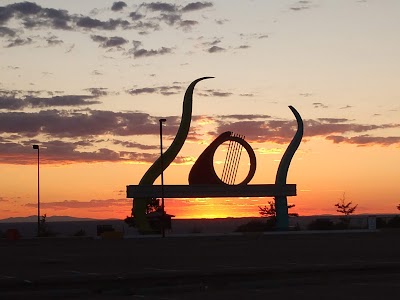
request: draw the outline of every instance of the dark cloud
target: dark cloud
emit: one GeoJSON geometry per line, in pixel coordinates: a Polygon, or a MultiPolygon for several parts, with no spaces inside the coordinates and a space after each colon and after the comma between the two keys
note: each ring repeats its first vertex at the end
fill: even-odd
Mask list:
{"type": "Polygon", "coordinates": [[[148,30],[152,30],[155,31],[160,30],[160,26],[158,23],[150,21],[142,22],[144,21],[138,21],[140,22],[135,22],[131,27],[137,30],[142,30],[142,34],[145,33],[147,33],[148,30]]]}
{"type": "Polygon", "coordinates": [[[49,46],[53,46],[63,44],[63,41],[59,39],[57,39],[59,38],[55,36],[51,36],[46,39],[46,40],[49,46]]]}
{"type": "Polygon", "coordinates": [[[107,92],[107,88],[89,88],[85,90],[89,91],[94,97],[98,98],[99,97],[106,96],[110,93],[107,92]]]}
{"type": "Polygon", "coordinates": [[[263,119],[263,120],[271,118],[271,116],[267,115],[257,115],[251,114],[245,115],[233,114],[231,115],[222,115],[218,116],[218,119],[222,120],[225,119],[246,120],[252,120],[259,119],[263,119]]]}
{"type": "Polygon", "coordinates": [[[30,38],[15,38],[17,39],[9,40],[9,44],[5,47],[9,48],[13,47],[26,45],[34,43],[32,42],[34,41],[30,38]]]}
{"type": "Polygon", "coordinates": [[[41,150],[41,164],[60,164],[83,163],[110,162],[130,161],[152,163],[158,158],[159,154],[150,154],[141,152],[125,151],[117,151],[105,148],[90,150],[85,149],[85,147],[94,146],[87,143],[77,142],[69,142],[57,140],[48,141],[41,143],[36,140],[31,140],[18,143],[11,141],[0,141],[0,163],[13,164],[20,164],[24,165],[37,163],[36,156],[32,154],[32,144],[40,144],[41,150]]]}
{"type": "Polygon", "coordinates": [[[135,49],[132,51],[131,52],[135,58],[147,57],[154,56],[163,55],[172,53],[172,49],[171,48],[163,47],[157,50],[151,49],[152,50],[142,49],[135,49]]]}
{"type": "Polygon", "coordinates": [[[219,25],[222,25],[226,23],[226,22],[230,22],[229,21],[228,19],[219,19],[214,21],[219,25]]]}
{"type": "Polygon", "coordinates": [[[133,21],[137,21],[143,18],[145,16],[137,12],[131,12],[129,15],[129,16],[132,20],[133,21]]]}
{"type": "MultiPolygon", "coordinates": [[[[57,137],[82,137],[103,135],[110,134],[118,136],[156,134],[157,128],[156,124],[158,120],[144,113],[124,112],[99,111],[95,110],[81,111],[74,111],[46,110],[38,112],[0,112],[0,132],[13,134],[17,133],[23,136],[32,137],[41,134],[57,137]]],[[[171,130],[178,128],[170,124],[171,130]]]]}
{"type": "Polygon", "coordinates": [[[185,29],[183,30],[188,30],[192,29],[192,27],[198,24],[198,22],[193,20],[184,20],[179,23],[180,28],[181,27],[185,29]]]}
{"type": "Polygon", "coordinates": [[[146,7],[150,10],[152,11],[165,12],[173,12],[177,11],[177,7],[176,5],[163,2],[151,2],[153,3],[141,4],[146,7]]]}
{"type": "Polygon", "coordinates": [[[324,104],[319,102],[314,102],[316,103],[312,103],[315,109],[316,108],[323,108],[324,109],[329,107],[325,105],[324,104]]]}
{"type": "Polygon", "coordinates": [[[173,85],[171,86],[163,86],[147,88],[143,88],[131,89],[126,92],[130,94],[132,95],[149,94],[161,94],[167,96],[171,95],[178,94],[181,92],[182,88],[181,86],[173,85]]]}
{"type": "Polygon", "coordinates": [[[239,94],[239,96],[246,97],[254,97],[254,94],[250,93],[242,93],[244,94],[239,94]]]}
{"type": "MultiPolygon", "coordinates": [[[[365,145],[375,145],[379,144],[385,146],[399,143],[399,138],[395,137],[385,138],[387,137],[372,137],[365,135],[358,137],[352,137],[346,138],[341,135],[348,135],[376,130],[391,128],[399,128],[400,124],[369,125],[349,123],[347,119],[326,118],[314,120],[304,120],[304,137],[309,138],[318,136],[323,137],[336,143],[343,142],[365,145]]],[[[273,120],[259,121],[252,119],[241,120],[237,122],[227,122],[223,117],[219,116],[215,121],[219,124],[214,134],[216,135],[226,131],[231,131],[245,135],[247,140],[257,142],[273,142],[281,144],[290,142],[297,127],[296,121],[273,120]]]]}
{"type": "Polygon", "coordinates": [[[199,95],[206,97],[227,97],[233,95],[232,93],[228,92],[223,92],[215,90],[209,89],[202,92],[200,92],[199,95]]]}
{"type": "Polygon", "coordinates": [[[130,94],[133,95],[146,94],[150,93],[150,94],[158,92],[158,89],[156,88],[139,88],[137,89],[133,89],[126,91],[130,94]]]}
{"type": "Polygon", "coordinates": [[[0,24],[4,24],[8,21],[13,17],[14,13],[13,9],[10,8],[10,6],[5,6],[7,7],[0,7],[0,24]]]}
{"type": "Polygon", "coordinates": [[[110,19],[107,21],[103,21],[96,19],[95,19],[88,17],[81,17],[77,20],[76,24],[79,28],[80,27],[88,29],[99,29],[110,30],[114,30],[118,27],[127,28],[130,24],[128,21],[119,19],[110,19]]]}
{"type": "Polygon", "coordinates": [[[118,11],[123,10],[126,6],[127,8],[127,4],[126,3],[122,1],[117,1],[119,2],[114,2],[111,8],[112,11],[118,11]]]}
{"type": "Polygon", "coordinates": [[[239,45],[241,46],[237,47],[237,49],[247,49],[251,47],[248,45],[239,45]]]}
{"type": "Polygon", "coordinates": [[[100,43],[100,47],[107,48],[109,48],[114,47],[119,48],[123,45],[128,43],[129,41],[121,37],[116,36],[112,37],[108,37],[97,35],[91,35],[91,39],[96,42],[98,42],[100,43]]]}
{"type": "Polygon", "coordinates": [[[299,11],[306,10],[311,8],[310,1],[302,0],[300,1],[298,1],[294,6],[290,7],[290,10],[295,11],[299,11]]]}
{"type": "Polygon", "coordinates": [[[187,12],[191,11],[200,10],[206,8],[211,7],[214,5],[210,2],[192,2],[194,3],[190,3],[183,7],[182,10],[183,12],[187,12]]]}
{"type": "Polygon", "coordinates": [[[326,139],[331,141],[335,143],[341,143],[354,144],[358,146],[366,146],[377,145],[388,146],[396,144],[400,144],[400,136],[398,137],[376,137],[368,135],[362,135],[360,136],[351,137],[337,136],[327,136],[326,139]]]}
{"type": "MultiPolygon", "coordinates": [[[[124,207],[129,206],[128,207],[132,205],[132,199],[107,199],[105,200],[92,200],[88,201],[68,200],[48,202],[44,202],[41,204],[43,208],[48,209],[60,210],[73,209],[88,209],[101,208],[120,207],[124,207]]],[[[37,203],[28,203],[23,206],[28,207],[33,207],[31,208],[37,207],[37,203]]]]}
{"type": "Polygon", "coordinates": [[[9,5],[5,7],[0,7],[0,24],[4,23],[8,21],[13,17],[21,19],[23,24],[25,28],[31,28],[39,26],[43,26],[58,29],[68,29],[72,28],[67,23],[71,21],[71,17],[66,10],[60,10],[49,8],[43,8],[35,3],[27,2],[22,2],[9,5]]]}
{"type": "Polygon", "coordinates": [[[347,105],[343,107],[340,107],[340,109],[348,109],[353,107],[354,106],[347,105]]]}
{"type": "Polygon", "coordinates": [[[179,21],[181,21],[181,16],[177,14],[161,14],[159,18],[162,21],[171,26],[175,24],[179,21]]]}
{"type": "Polygon", "coordinates": [[[224,48],[217,46],[213,46],[207,50],[209,53],[213,53],[224,52],[225,50],[224,48]]]}
{"type": "Polygon", "coordinates": [[[43,98],[26,95],[22,98],[17,98],[13,96],[4,96],[0,95],[0,109],[13,110],[20,110],[26,108],[38,108],[53,107],[74,106],[91,105],[101,103],[95,99],[94,101],[95,96],[71,95],[56,96],[49,98],[43,98]]]}
{"type": "Polygon", "coordinates": [[[14,37],[16,35],[16,31],[13,30],[7,27],[0,27],[0,37],[6,37],[4,36],[14,37]]]}
{"type": "Polygon", "coordinates": [[[120,145],[121,145],[127,148],[136,148],[142,150],[159,150],[159,145],[146,145],[134,142],[124,141],[117,140],[113,140],[113,144],[120,145]]]}
{"type": "Polygon", "coordinates": [[[20,13],[23,15],[33,15],[39,13],[42,9],[41,7],[34,3],[28,2],[23,2],[19,3],[11,4],[9,7],[16,12],[20,13]]]}

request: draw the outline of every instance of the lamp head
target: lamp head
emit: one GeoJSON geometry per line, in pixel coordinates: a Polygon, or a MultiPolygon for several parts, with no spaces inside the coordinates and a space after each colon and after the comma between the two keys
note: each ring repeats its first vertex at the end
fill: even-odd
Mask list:
{"type": "Polygon", "coordinates": [[[39,145],[33,145],[33,149],[35,149],[39,150],[39,145]]]}
{"type": "Polygon", "coordinates": [[[163,123],[167,121],[165,120],[167,119],[163,118],[158,120],[160,121],[158,122],[163,123]]]}

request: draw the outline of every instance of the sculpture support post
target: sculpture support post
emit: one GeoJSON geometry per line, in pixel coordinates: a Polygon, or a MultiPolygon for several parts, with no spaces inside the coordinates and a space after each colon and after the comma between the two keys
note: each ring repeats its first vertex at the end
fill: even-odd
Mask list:
{"type": "Polygon", "coordinates": [[[164,166],[163,159],[163,145],[162,140],[163,142],[162,133],[162,125],[165,121],[166,123],[166,119],[161,119],[159,120],[160,126],[160,154],[161,164],[160,162],[161,168],[161,180],[162,196],[161,209],[162,207],[161,227],[161,231],[163,239],[165,236],[165,212],[164,193],[164,173],[163,164],[164,166]]]}
{"type": "MultiPolygon", "coordinates": [[[[285,185],[287,178],[288,170],[292,159],[301,142],[303,134],[303,123],[302,119],[300,115],[294,107],[290,106],[289,107],[295,116],[297,123],[297,131],[285,152],[278,167],[275,184],[280,185],[285,185]]],[[[287,201],[287,196],[280,196],[275,198],[276,220],[276,230],[288,230],[289,224],[289,219],[287,201]]]]}

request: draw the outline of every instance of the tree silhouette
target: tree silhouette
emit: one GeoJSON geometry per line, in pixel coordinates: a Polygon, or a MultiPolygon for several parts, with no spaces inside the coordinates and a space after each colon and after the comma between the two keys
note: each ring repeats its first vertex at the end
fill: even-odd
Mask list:
{"type": "Polygon", "coordinates": [[[157,211],[161,209],[160,203],[160,199],[156,198],[151,198],[147,200],[146,207],[146,214],[157,211]]]}
{"type": "Polygon", "coordinates": [[[337,209],[336,211],[343,214],[347,217],[355,212],[356,208],[357,208],[358,204],[357,204],[353,206],[351,202],[346,203],[346,199],[345,194],[344,192],[341,198],[340,197],[340,202],[339,202],[334,205],[338,208],[337,209]]]}
{"type": "MultiPolygon", "coordinates": [[[[263,217],[265,217],[276,218],[276,209],[275,202],[273,201],[268,201],[268,206],[260,207],[262,206],[257,207],[259,208],[259,214],[263,217]]],[[[296,213],[290,213],[287,215],[296,217],[299,215],[296,213]]],[[[289,204],[288,207],[288,209],[295,207],[295,204],[289,204]]]]}

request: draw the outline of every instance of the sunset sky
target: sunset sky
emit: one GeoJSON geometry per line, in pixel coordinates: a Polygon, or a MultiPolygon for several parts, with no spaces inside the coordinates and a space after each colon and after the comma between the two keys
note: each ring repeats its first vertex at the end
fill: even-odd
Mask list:
{"type": "MultiPolygon", "coordinates": [[[[288,182],[297,184],[298,196],[288,198],[300,215],[335,214],[335,205],[345,193],[346,200],[358,204],[357,213],[396,213],[400,198],[400,0],[332,0],[310,1],[266,0],[166,1],[119,1],[91,0],[79,1],[43,0],[31,2],[0,0],[0,218],[35,215],[37,211],[37,152],[31,145],[40,144],[40,179],[42,214],[97,218],[123,218],[130,214],[133,200],[126,198],[126,185],[138,184],[142,176],[159,155],[159,118],[166,118],[163,143],[166,150],[174,137],[179,125],[185,88],[195,79],[206,76],[216,77],[198,83],[194,92],[192,127],[187,141],[175,161],[164,173],[164,184],[186,184],[191,166],[208,144],[227,129],[244,136],[257,155],[257,170],[251,184],[273,183],[279,162],[295,131],[295,119],[287,105],[294,105],[304,120],[304,138],[289,168],[288,182]]],[[[166,199],[166,210],[178,218],[227,217],[258,216],[258,207],[266,204],[271,198],[220,199],[166,199]]],[[[246,176],[245,163],[238,176],[246,176]]]]}

